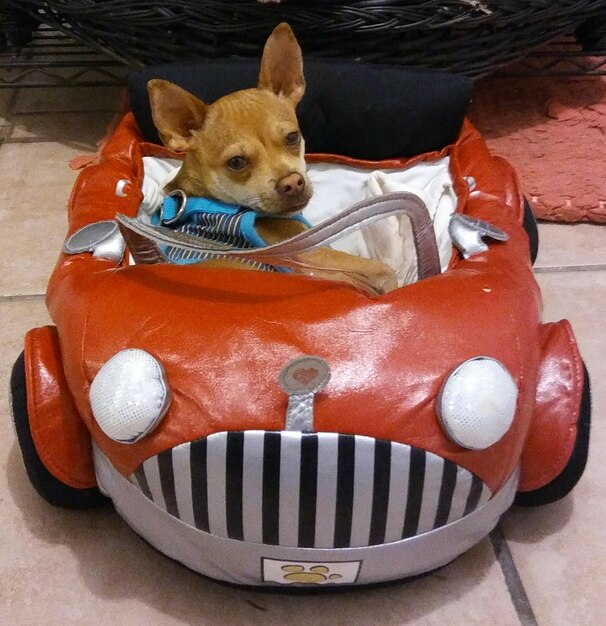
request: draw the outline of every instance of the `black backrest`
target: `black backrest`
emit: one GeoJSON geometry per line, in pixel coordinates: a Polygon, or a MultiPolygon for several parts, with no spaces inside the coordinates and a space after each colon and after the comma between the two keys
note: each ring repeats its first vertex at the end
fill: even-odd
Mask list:
{"type": "MultiPolygon", "coordinates": [[[[408,157],[442,148],[456,140],[471,97],[472,85],[470,80],[462,76],[429,70],[422,70],[390,65],[376,65],[340,60],[310,59],[305,62],[306,93],[297,110],[300,125],[306,141],[306,152],[334,153],[360,159],[377,160],[398,157],[408,157]]],[[[146,85],[151,78],[160,78],[174,82],[208,103],[232,91],[256,86],[259,68],[259,61],[247,59],[219,59],[144,68],[131,74],[129,78],[129,91],[132,108],[139,126],[147,140],[160,142],[152,120],[146,85]]]]}

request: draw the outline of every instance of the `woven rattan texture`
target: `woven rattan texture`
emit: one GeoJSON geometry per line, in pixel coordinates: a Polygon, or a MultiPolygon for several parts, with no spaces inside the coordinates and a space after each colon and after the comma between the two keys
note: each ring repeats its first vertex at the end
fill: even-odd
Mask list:
{"type": "Polygon", "coordinates": [[[488,73],[496,68],[525,55],[528,51],[557,36],[571,31],[589,18],[606,14],[606,0],[433,0],[417,1],[369,0],[346,2],[331,0],[282,0],[278,2],[249,0],[4,0],[9,3],[34,13],[51,26],[64,31],[127,62],[144,65],[205,57],[218,57],[235,55],[258,56],[265,39],[276,24],[286,20],[293,27],[306,55],[349,58],[445,69],[474,76],[488,73]]]}

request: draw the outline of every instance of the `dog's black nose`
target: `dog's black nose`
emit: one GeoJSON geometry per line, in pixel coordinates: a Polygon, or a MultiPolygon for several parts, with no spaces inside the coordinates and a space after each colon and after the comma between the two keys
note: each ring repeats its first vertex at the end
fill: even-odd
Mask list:
{"type": "Polygon", "coordinates": [[[276,191],[280,196],[297,197],[302,193],[305,187],[305,180],[301,174],[297,173],[292,173],[279,180],[276,184],[276,191]]]}

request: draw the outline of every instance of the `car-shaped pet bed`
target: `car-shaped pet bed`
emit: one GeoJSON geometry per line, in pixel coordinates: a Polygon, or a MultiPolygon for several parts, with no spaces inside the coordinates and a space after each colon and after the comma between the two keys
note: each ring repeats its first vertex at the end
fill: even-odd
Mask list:
{"type": "MultiPolygon", "coordinates": [[[[13,413],[25,465],[33,485],[51,504],[81,508],[112,500],[117,511],[136,532],[163,553],[206,576],[233,584],[285,588],[373,584],[415,576],[445,565],[487,535],[511,504],[546,504],[567,495],[582,474],[587,456],[590,412],[589,381],[568,321],[541,323],[541,295],[531,269],[537,246],[536,228],[511,166],[489,153],[481,136],[464,117],[472,88],[468,80],[447,74],[316,59],[306,64],[307,93],[298,110],[315,194],[304,214],[313,227],[297,240],[279,244],[275,258],[285,262],[307,245],[330,244],[352,253],[378,257],[396,269],[400,287],[379,297],[346,283],[289,272],[207,267],[170,260],[171,236],[153,223],[163,201],[162,187],[179,166],[179,156],[161,146],[151,119],[145,85],[150,78],[169,79],[209,102],[232,90],[256,85],[257,62],[219,60],[141,70],[130,78],[131,109],[110,137],[95,163],[82,170],[69,201],[69,232],[47,290],[47,303],[54,325],[30,330],[12,376],[13,413]]],[[[176,235],[174,249],[195,254],[191,236],[176,235]]]]}

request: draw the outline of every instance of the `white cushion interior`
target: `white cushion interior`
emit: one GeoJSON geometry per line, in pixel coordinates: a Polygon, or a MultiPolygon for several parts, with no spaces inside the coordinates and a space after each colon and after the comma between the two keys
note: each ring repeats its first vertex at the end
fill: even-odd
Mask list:
{"type": "MultiPolygon", "coordinates": [[[[448,266],[452,251],[452,243],[448,233],[449,218],[456,209],[457,201],[449,169],[449,156],[431,161],[418,163],[402,169],[372,170],[329,163],[311,164],[307,172],[313,184],[314,193],[310,202],[302,213],[314,226],[362,200],[388,193],[399,191],[410,192],[420,197],[426,205],[432,219],[437,240],[442,271],[448,266]]],[[[357,231],[333,243],[331,247],[356,255],[381,260],[393,268],[397,275],[399,285],[410,284],[418,279],[416,256],[409,219],[405,216],[392,216],[362,227],[357,231]]],[[[144,157],[144,178],[142,189],[144,196],[140,209],[140,216],[151,215],[160,205],[163,199],[162,189],[176,174],[181,164],[179,160],[144,157]]]]}

